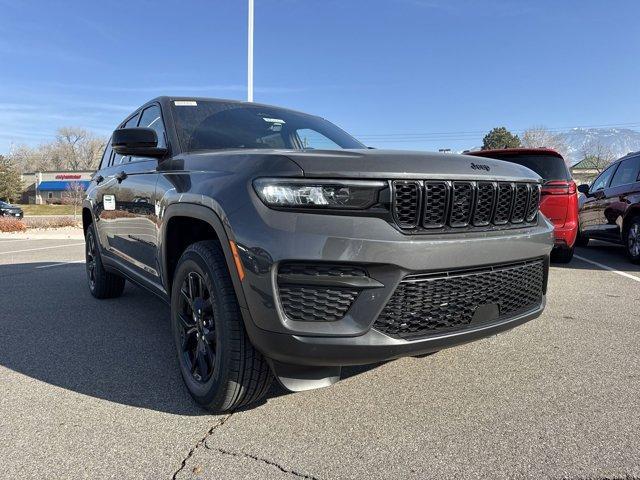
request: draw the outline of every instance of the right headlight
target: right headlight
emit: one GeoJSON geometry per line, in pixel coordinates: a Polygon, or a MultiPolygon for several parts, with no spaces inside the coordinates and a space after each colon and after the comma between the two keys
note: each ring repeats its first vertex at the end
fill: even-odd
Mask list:
{"type": "Polygon", "coordinates": [[[378,202],[379,192],[388,185],[384,181],[337,180],[283,179],[273,179],[263,178],[254,181],[254,189],[262,201],[268,206],[277,208],[350,209],[360,210],[369,208],[378,202]]]}

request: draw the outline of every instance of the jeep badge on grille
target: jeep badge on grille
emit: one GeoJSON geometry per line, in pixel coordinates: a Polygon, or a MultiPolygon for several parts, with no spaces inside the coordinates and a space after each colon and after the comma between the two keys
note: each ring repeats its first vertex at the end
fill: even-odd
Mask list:
{"type": "Polygon", "coordinates": [[[490,171],[490,167],[487,165],[483,164],[479,164],[471,163],[471,168],[475,170],[481,170],[490,171]]]}

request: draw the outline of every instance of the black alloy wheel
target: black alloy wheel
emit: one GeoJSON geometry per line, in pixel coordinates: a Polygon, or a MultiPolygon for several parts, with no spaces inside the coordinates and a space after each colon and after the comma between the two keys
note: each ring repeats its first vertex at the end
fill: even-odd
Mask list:
{"type": "Polygon", "coordinates": [[[197,383],[205,383],[209,381],[214,370],[216,359],[216,341],[214,316],[211,293],[208,289],[201,275],[194,271],[190,271],[182,282],[180,305],[178,314],[179,321],[181,353],[188,371],[197,383]]]}
{"type": "Polygon", "coordinates": [[[85,245],[86,251],[86,265],[87,277],[89,284],[90,290],[94,291],[96,286],[97,270],[97,248],[92,228],[87,233],[85,245]]]}

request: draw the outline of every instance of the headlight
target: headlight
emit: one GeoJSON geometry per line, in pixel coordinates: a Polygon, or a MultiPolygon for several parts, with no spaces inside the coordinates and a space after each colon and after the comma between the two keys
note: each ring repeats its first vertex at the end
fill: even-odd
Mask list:
{"type": "Polygon", "coordinates": [[[254,183],[254,187],[259,197],[269,207],[344,209],[366,209],[377,203],[380,190],[387,186],[385,182],[377,181],[308,180],[304,179],[256,179],[254,183]]]}

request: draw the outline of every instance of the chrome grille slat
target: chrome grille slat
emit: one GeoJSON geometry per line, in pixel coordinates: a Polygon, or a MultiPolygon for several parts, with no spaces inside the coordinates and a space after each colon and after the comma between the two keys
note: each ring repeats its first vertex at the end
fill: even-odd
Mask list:
{"type": "Polygon", "coordinates": [[[497,227],[504,228],[512,228],[530,225],[537,221],[540,197],[540,187],[537,183],[529,182],[459,181],[433,180],[393,180],[392,185],[392,199],[391,206],[393,218],[398,227],[407,233],[422,233],[444,231],[493,229],[497,227]]]}

